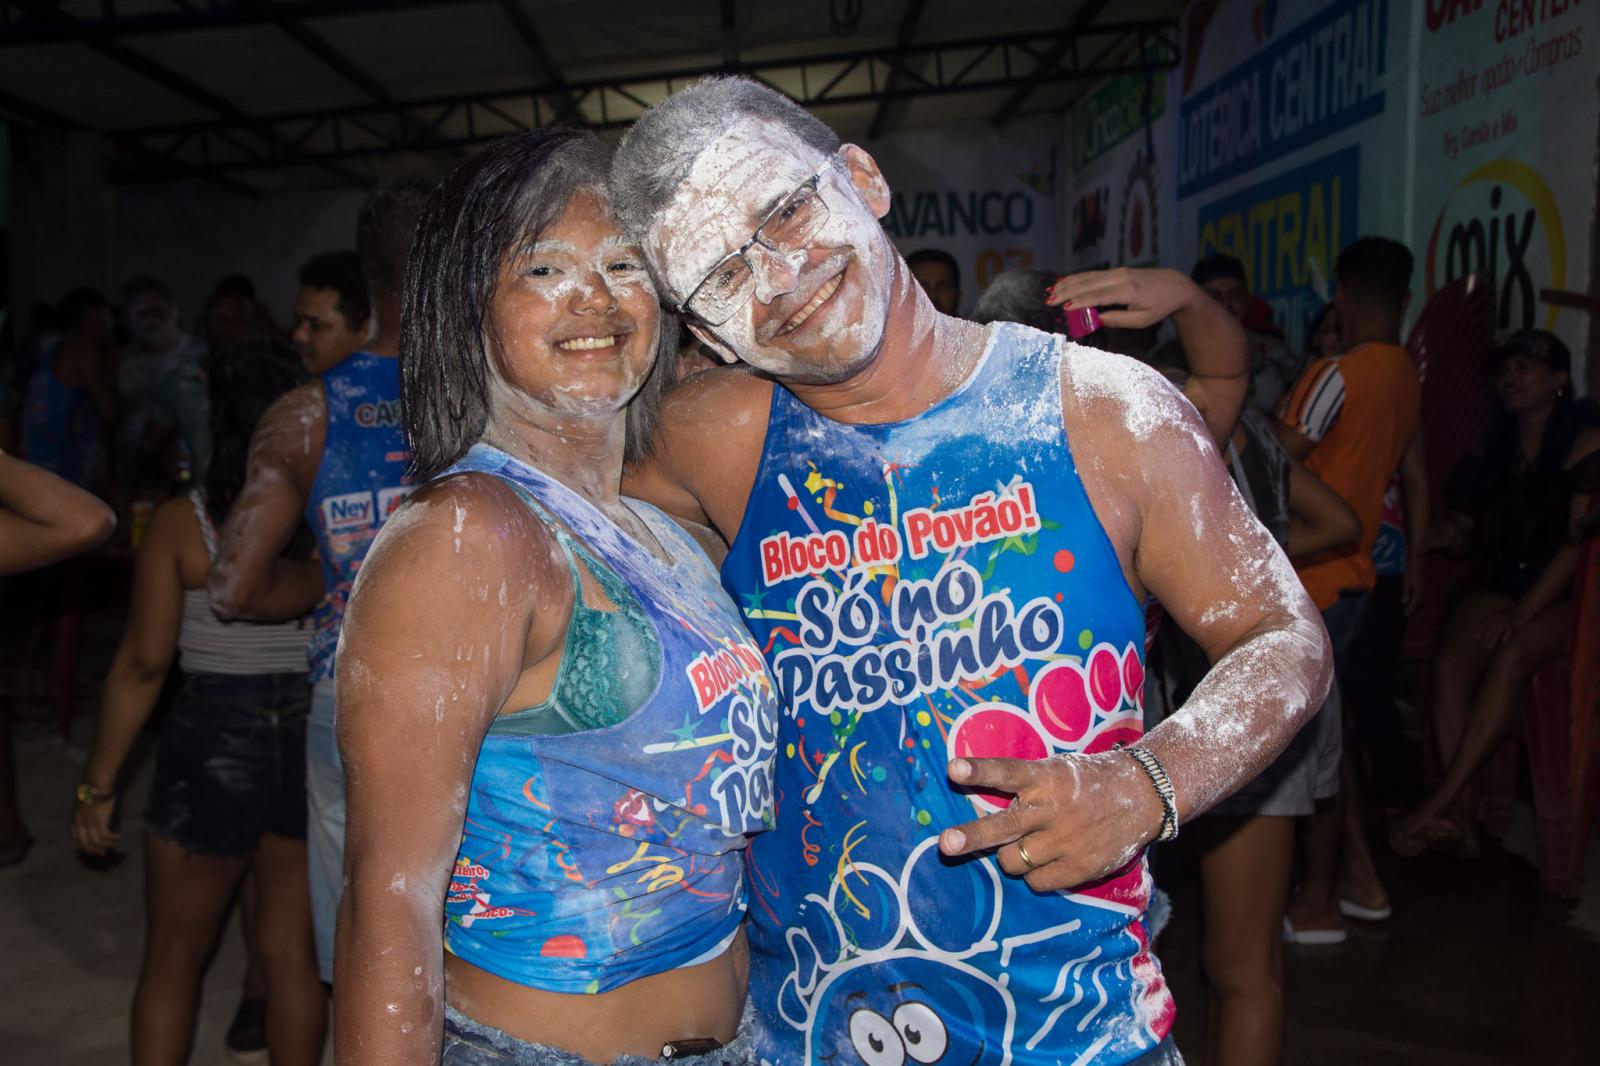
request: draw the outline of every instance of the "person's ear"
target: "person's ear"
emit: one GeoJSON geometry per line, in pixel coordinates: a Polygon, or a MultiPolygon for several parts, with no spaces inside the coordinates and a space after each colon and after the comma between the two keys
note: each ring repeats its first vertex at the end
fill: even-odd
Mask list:
{"type": "Polygon", "coordinates": [[[891,202],[891,192],[886,179],[872,156],[858,145],[848,143],[841,146],[839,153],[852,183],[861,195],[863,200],[876,217],[881,219],[887,215],[891,202]]]}
{"type": "Polygon", "coordinates": [[[1403,321],[1408,313],[1412,297],[1411,291],[1407,290],[1400,301],[1400,313],[1399,317],[1403,321]]]}
{"type": "Polygon", "coordinates": [[[726,363],[731,364],[739,361],[735,352],[724,344],[705,326],[697,322],[690,321],[686,323],[689,330],[701,343],[714,353],[726,363]]]}

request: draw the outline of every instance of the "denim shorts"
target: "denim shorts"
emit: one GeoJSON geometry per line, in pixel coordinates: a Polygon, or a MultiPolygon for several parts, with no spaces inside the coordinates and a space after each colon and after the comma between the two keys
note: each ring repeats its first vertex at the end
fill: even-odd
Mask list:
{"type": "MultiPolygon", "coordinates": [[[[476,1021],[447,1004],[445,1016],[441,1066],[596,1066],[591,1061],[571,1051],[528,1042],[476,1021]]],[[[755,1066],[755,1058],[751,1026],[752,1011],[748,999],[738,1033],[725,1048],[695,1056],[661,1060],[629,1055],[617,1057],[609,1066],[653,1066],[661,1062],[686,1062],[701,1066],[755,1066]]]]}
{"type": "Polygon", "coordinates": [[[304,840],[306,830],[305,739],[310,696],[309,676],[303,673],[255,675],[187,674],[162,728],[145,822],[148,831],[195,854],[232,855],[253,851],[264,833],[304,840]]]}

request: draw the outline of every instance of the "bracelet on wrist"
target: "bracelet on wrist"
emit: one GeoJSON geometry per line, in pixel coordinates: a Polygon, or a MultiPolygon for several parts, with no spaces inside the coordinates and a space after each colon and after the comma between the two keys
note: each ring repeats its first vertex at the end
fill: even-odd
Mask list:
{"type": "Polygon", "coordinates": [[[103,791],[88,782],[80,782],[76,787],[75,794],[78,804],[86,806],[95,806],[115,798],[115,793],[110,790],[103,791]]]}
{"type": "Polygon", "coordinates": [[[1179,830],[1175,789],[1164,767],[1158,758],[1146,748],[1123,746],[1119,744],[1117,748],[1132,758],[1151,780],[1162,806],[1162,820],[1154,842],[1167,842],[1177,838],[1179,830]]]}

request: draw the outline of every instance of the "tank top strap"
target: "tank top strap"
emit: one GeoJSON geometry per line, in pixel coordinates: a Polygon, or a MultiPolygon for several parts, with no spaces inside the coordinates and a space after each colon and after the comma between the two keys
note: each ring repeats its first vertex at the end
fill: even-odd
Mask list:
{"type": "Polygon", "coordinates": [[[207,510],[204,493],[200,489],[189,492],[188,497],[194,510],[196,518],[200,528],[209,559],[214,561],[217,553],[217,534],[207,510]]]}
{"type": "Polygon", "coordinates": [[[523,490],[537,500],[543,516],[565,530],[582,555],[596,558],[622,573],[650,568],[660,562],[642,545],[633,540],[595,506],[555,478],[493,446],[481,442],[438,477],[464,472],[489,473],[523,490]]]}
{"type": "MultiPolygon", "coordinates": [[[[674,565],[683,565],[690,562],[697,562],[705,556],[704,549],[671,516],[652,504],[639,498],[625,497],[623,503],[649,528],[663,548],[672,556],[674,565]]],[[[714,569],[707,564],[707,572],[716,580],[714,569]]]]}
{"type": "Polygon", "coordinates": [[[507,481],[512,490],[550,529],[566,560],[575,595],[574,610],[584,610],[581,579],[577,562],[581,558],[604,588],[605,582],[597,572],[598,568],[594,560],[582,548],[565,528],[538,500],[534,495],[523,486],[513,481],[507,481]]]}

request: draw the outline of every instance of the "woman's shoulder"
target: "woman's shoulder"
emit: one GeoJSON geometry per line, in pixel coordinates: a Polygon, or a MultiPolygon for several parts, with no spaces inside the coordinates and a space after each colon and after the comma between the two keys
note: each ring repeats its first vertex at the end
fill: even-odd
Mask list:
{"type": "Polygon", "coordinates": [[[140,560],[159,558],[170,559],[178,569],[186,590],[204,588],[209,559],[194,502],[187,494],[171,498],[157,506],[140,539],[138,553],[140,560]]]}
{"type": "Polygon", "coordinates": [[[513,486],[501,478],[481,471],[463,471],[438,477],[418,487],[385,522],[362,568],[385,568],[401,556],[409,566],[467,568],[480,572],[532,578],[556,546],[554,534],[547,521],[524,501],[513,486]]]}

